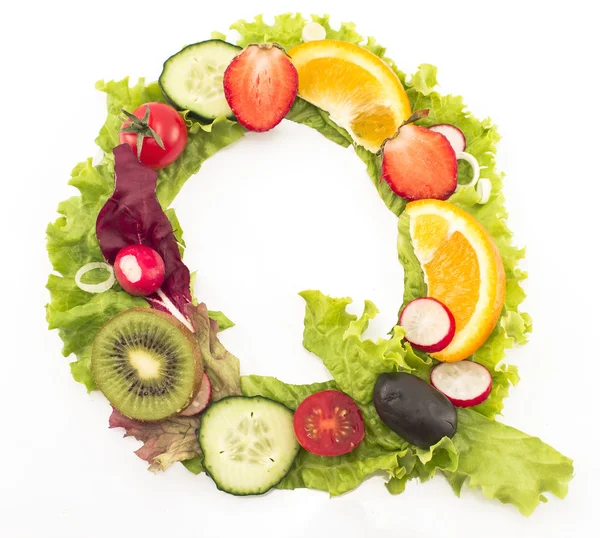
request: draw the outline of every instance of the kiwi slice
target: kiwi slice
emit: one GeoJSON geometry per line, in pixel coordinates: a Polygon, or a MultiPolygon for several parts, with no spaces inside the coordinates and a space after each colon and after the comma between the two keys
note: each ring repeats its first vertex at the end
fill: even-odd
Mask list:
{"type": "Polygon", "coordinates": [[[114,407],[127,417],[142,421],[157,421],[176,414],[188,406],[199,390],[203,373],[202,360],[198,345],[189,330],[171,315],[147,308],[135,308],[120,313],[110,319],[100,330],[95,339],[92,349],[92,372],[96,384],[114,407]]]}

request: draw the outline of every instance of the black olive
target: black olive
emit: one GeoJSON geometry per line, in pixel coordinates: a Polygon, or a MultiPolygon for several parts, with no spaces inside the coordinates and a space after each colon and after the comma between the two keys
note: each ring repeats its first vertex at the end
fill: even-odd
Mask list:
{"type": "Polygon", "coordinates": [[[443,394],[426,382],[415,376],[405,373],[384,373],[379,376],[375,385],[373,398],[376,411],[383,422],[392,430],[408,442],[418,447],[426,449],[435,444],[445,436],[450,438],[456,433],[457,419],[457,413],[455,407],[443,394]]]}

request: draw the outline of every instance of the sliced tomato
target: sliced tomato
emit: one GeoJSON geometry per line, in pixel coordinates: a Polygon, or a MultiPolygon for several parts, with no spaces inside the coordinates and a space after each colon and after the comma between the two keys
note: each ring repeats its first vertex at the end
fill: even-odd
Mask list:
{"type": "Polygon", "coordinates": [[[294,426],[295,434],[300,445],[310,453],[321,456],[337,456],[349,453],[355,449],[364,437],[364,422],[359,408],[352,398],[344,393],[334,390],[326,390],[311,395],[301,402],[294,415],[294,426]]]}

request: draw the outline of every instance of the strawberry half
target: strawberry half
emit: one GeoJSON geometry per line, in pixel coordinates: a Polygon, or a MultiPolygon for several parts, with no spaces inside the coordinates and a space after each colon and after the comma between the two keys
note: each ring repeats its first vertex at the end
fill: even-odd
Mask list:
{"type": "Polygon", "coordinates": [[[383,156],[382,169],[382,177],[390,186],[393,192],[408,200],[431,199],[445,200],[453,194],[457,187],[457,159],[456,154],[447,138],[442,134],[423,127],[410,124],[403,124],[395,136],[385,141],[382,147],[383,156]]]}
{"type": "Polygon", "coordinates": [[[234,58],[226,70],[224,76],[224,93],[228,103],[240,124],[252,131],[264,132],[273,128],[281,122],[292,106],[298,92],[298,72],[284,51],[277,45],[267,43],[250,45],[234,58]]]}

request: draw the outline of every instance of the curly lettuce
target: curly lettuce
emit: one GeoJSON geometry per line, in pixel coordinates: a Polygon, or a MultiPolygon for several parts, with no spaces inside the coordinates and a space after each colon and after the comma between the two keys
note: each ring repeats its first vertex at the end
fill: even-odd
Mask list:
{"type": "Polygon", "coordinates": [[[388,339],[381,338],[376,342],[369,340],[362,340],[361,336],[368,326],[369,321],[377,315],[378,310],[372,302],[366,300],[363,315],[359,318],[347,312],[346,308],[351,302],[350,298],[334,299],[326,296],[319,291],[311,290],[300,293],[306,302],[303,344],[306,349],[320,357],[332,375],[338,387],[360,404],[367,404],[371,402],[374,383],[381,373],[395,371],[402,367],[409,371],[423,369],[431,363],[431,359],[422,359],[413,353],[409,353],[403,344],[404,331],[399,327],[394,327],[392,336],[388,339]]]}
{"type": "Polygon", "coordinates": [[[565,498],[568,490],[568,482],[573,478],[573,462],[539,439],[528,435],[516,429],[488,419],[470,409],[458,409],[459,429],[452,440],[458,453],[458,465],[455,472],[445,474],[455,493],[458,495],[466,481],[471,488],[480,488],[484,496],[515,505],[522,514],[529,516],[541,502],[547,502],[544,492],[549,492],[561,499],[565,498]]]}
{"type": "Polygon", "coordinates": [[[408,481],[414,479],[425,481],[431,479],[438,471],[444,474],[457,496],[465,484],[481,490],[484,496],[512,504],[524,515],[530,515],[540,503],[547,500],[543,493],[549,492],[563,499],[573,474],[572,461],[538,439],[485,417],[474,409],[458,409],[458,431],[452,439],[444,438],[426,451],[410,445],[383,424],[373,406],[372,397],[375,380],[373,372],[404,371],[427,379],[430,364],[412,351],[409,344],[402,342],[401,330],[388,341],[374,341],[361,338],[376,310],[372,303],[366,301],[364,312],[360,318],[346,311],[350,300],[328,297],[315,290],[301,293],[306,302],[304,346],[318,356],[332,373],[333,381],[310,385],[290,385],[271,377],[251,376],[242,378],[242,391],[247,396],[261,395],[278,401],[294,410],[304,398],[315,392],[333,388],[347,392],[359,402],[365,425],[365,438],[356,450],[349,454],[334,458],[319,457],[301,450],[289,474],[278,487],[287,489],[305,487],[327,491],[332,495],[338,495],[354,488],[373,473],[382,472],[388,476],[387,489],[394,494],[402,493],[408,481]]]}

